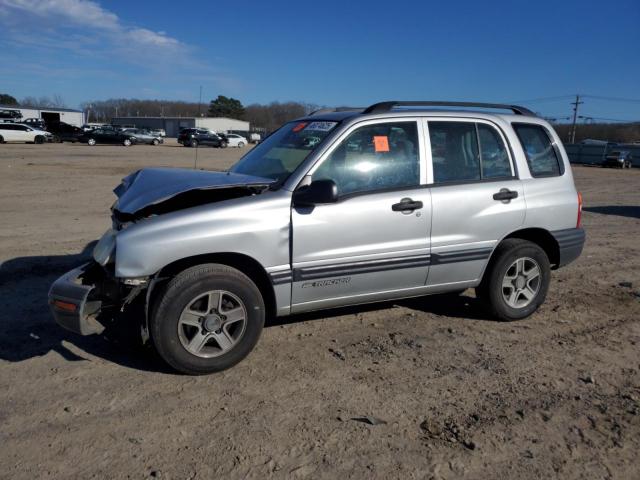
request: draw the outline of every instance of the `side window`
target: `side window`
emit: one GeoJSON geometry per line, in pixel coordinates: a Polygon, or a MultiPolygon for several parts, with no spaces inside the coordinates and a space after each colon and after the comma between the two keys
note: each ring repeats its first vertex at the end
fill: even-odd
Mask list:
{"type": "Polygon", "coordinates": [[[512,177],[512,172],[507,149],[501,137],[496,129],[486,124],[478,123],[477,126],[480,145],[480,149],[482,168],[482,177],[487,179],[494,178],[503,178],[512,177]]]}
{"type": "Polygon", "coordinates": [[[405,122],[383,123],[364,126],[355,130],[340,143],[313,174],[312,180],[331,179],[337,184],[339,196],[352,193],[418,186],[420,181],[420,163],[418,149],[417,122],[405,122]]]}
{"type": "Polygon", "coordinates": [[[475,180],[480,180],[481,176],[478,143],[475,123],[469,122],[428,122],[431,145],[434,179],[435,183],[453,182],[475,180]]]}
{"type": "Polygon", "coordinates": [[[530,172],[533,177],[558,176],[564,173],[555,150],[547,133],[542,126],[531,124],[515,124],[514,122],[513,127],[521,143],[525,153],[530,172]]]}

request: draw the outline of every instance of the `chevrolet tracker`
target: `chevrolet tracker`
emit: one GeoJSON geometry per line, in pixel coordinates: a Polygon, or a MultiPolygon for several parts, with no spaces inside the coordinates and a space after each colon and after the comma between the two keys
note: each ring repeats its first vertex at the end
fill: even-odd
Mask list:
{"type": "Polygon", "coordinates": [[[194,375],[224,370],[242,360],[256,346],[266,317],[289,315],[307,311],[474,288],[492,316],[502,321],[529,317],[545,300],[552,271],[579,257],[586,237],[580,225],[581,205],[565,150],[552,127],[522,106],[451,102],[382,102],[363,109],[322,110],[282,126],[238,161],[228,172],[151,168],[132,173],[114,191],[118,198],[112,209],[112,226],[94,247],[93,260],[62,276],[51,287],[48,300],[58,324],[82,335],[97,333],[129,312],[128,320],[140,322],[144,340],[150,340],[163,359],[176,370],[194,375]]]}

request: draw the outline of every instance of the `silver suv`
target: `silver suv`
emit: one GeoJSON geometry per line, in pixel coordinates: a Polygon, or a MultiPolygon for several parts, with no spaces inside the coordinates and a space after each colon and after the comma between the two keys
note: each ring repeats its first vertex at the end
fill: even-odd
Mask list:
{"type": "Polygon", "coordinates": [[[307,311],[474,288],[495,319],[514,320],[529,316],[543,303],[549,286],[550,271],[575,260],[582,251],[585,235],[580,226],[581,196],[576,192],[567,155],[553,127],[522,106],[451,102],[382,102],[363,109],[320,111],[282,126],[237,162],[228,172],[153,168],[132,173],[114,191],[118,198],[112,209],[112,225],[95,247],[92,261],[66,274],[53,284],[48,296],[56,322],[79,334],[97,333],[128,312],[127,321],[140,321],[144,339],[150,339],[161,356],[174,368],[185,373],[200,374],[223,370],[242,360],[255,347],[267,316],[283,316],[307,311]]]}

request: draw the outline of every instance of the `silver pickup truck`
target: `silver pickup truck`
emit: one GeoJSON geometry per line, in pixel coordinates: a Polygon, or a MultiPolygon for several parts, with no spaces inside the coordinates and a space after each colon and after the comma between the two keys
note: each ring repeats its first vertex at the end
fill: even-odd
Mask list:
{"type": "Polygon", "coordinates": [[[52,286],[48,298],[56,321],[63,327],[81,334],[97,333],[124,312],[131,311],[163,359],[180,372],[200,374],[223,370],[242,360],[255,347],[267,316],[282,316],[313,310],[475,288],[491,315],[500,320],[515,320],[533,314],[546,297],[551,271],[579,257],[586,237],[580,225],[581,203],[563,145],[550,125],[521,106],[451,102],[382,102],[363,109],[322,110],[284,125],[245,155],[227,172],[151,168],[132,173],[114,191],[118,198],[112,209],[112,226],[96,244],[92,261],[62,276],[52,286]]]}

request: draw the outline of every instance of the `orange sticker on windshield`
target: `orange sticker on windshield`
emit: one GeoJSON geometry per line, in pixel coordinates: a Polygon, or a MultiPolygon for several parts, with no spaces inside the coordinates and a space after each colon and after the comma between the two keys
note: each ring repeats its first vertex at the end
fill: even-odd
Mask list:
{"type": "Polygon", "coordinates": [[[373,139],[375,152],[389,152],[389,146],[388,137],[386,136],[374,136],[373,139]]]}
{"type": "Polygon", "coordinates": [[[296,133],[304,129],[307,124],[307,122],[302,122],[298,124],[292,129],[292,132],[296,133]]]}

